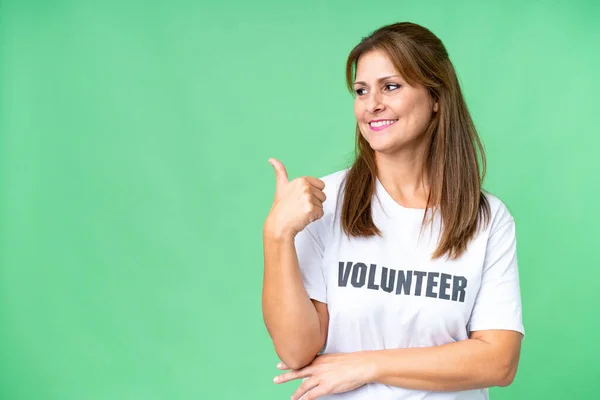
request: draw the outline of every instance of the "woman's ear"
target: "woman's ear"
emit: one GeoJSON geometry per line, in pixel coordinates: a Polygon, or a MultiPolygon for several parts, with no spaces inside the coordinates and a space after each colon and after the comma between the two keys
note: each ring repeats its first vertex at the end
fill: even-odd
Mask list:
{"type": "Polygon", "coordinates": [[[436,112],[438,111],[438,102],[435,102],[434,104],[433,111],[436,112]]]}

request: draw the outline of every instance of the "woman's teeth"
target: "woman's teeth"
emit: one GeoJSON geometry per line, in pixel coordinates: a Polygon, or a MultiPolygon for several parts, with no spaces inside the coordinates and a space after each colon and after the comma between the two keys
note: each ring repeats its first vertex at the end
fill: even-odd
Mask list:
{"type": "Polygon", "coordinates": [[[369,124],[370,129],[373,131],[381,131],[392,125],[397,121],[399,121],[396,119],[394,120],[387,120],[370,123],[369,124]]]}
{"type": "Polygon", "coordinates": [[[394,123],[398,120],[396,119],[392,120],[379,121],[370,123],[368,124],[372,127],[380,127],[393,124],[394,123]]]}

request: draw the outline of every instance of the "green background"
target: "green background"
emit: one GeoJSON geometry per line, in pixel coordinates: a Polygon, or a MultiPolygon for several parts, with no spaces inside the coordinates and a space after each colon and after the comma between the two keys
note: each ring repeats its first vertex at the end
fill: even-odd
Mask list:
{"type": "Polygon", "coordinates": [[[344,87],[344,66],[349,51],[364,35],[389,22],[410,21],[425,25],[442,39],[456,68],[469,108],[487,150],[489,169],[484,187],[505,201],[516,220],[526,336],[517,378],[509,388],[491,388],[493,399],[587,399],[599,396],[598,288],[600,256],[598,124],[600,8],[595,1],[526,2],[432,1],[266,1],[209,3],[201,1],[0,1],[0,398],[12,400],[205,399],[285,399],[291,395],[300,382],[273,385],[278,360],[262,320],[261,299],[263,264],[261,227],[272,203],[275,182],[269,156],[284,161],[291,179],[301,175],[323,176],[346,167],[352,158],[354,138],[353,99],[344,87]]]}

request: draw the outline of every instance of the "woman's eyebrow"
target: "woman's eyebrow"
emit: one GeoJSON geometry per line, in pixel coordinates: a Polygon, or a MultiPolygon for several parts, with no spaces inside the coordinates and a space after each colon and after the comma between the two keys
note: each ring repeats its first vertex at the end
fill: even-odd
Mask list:
{"type": "MultiPolygon", "coordinates": [[[[400,75],[393,75],[385,77],[384,77],[377,79],[377,82],[379,82],[395,77],[400,77],[400,75]]],[[[367,83],[366,83],[362,81],[356,81],[352,84],[360,84],[368,86],[367,83]]]]}

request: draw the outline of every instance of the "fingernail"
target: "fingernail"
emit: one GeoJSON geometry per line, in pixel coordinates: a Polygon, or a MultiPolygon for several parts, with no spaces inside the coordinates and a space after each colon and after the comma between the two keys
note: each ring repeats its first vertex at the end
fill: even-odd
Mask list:
{"type": "Polygon", "coordinates": [[[278,382],[279,378],[277,377],[276,376],[273,380],[275,383],[278,382]]]}

